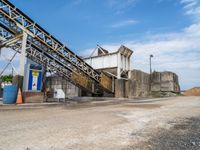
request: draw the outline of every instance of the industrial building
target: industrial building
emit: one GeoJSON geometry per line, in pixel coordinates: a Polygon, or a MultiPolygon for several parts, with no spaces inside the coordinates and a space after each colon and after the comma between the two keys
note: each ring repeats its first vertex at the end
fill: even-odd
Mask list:
{"type": "Polygon", "coordinates": [[[161,73],[155,72],[150,75],[146,73],[132,69],[130,65],[131,57],[134,51],[123,45],[117,50],[111,53],[97,44],[97,47],[88,58],[83,58],[78,56],[42,27],[35,22],[20,10],[7,0],[0,0],[0,48],[9,48],[15,51],[15,53],[20,53],[20,68],[19,75],[15,76],[12,83],[18,87],[16,88],[22,90],[23,100],[25,103],[32,102],[45,102],[51,99],[56,100],[79,96],[110,96],[119,98],[121,97],[126,98],[145,97],[152,96],[152,93],[156,94],[165,92],[178,93],[180,92],[177,75],[171,72],[167,72],[161,73]]]}

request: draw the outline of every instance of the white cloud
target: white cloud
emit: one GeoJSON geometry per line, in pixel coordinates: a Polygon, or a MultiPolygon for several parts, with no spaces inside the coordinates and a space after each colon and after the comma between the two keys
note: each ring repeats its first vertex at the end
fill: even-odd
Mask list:
{"type": "Polygon", "coordinates": [[[193,24],[186,28],[185,27],[185,32],[193,37],[195,36],[199,37],[200,35],[200,23],[196,23],[198,24],[193,24]]]}
{"type": "Polygon", "coordinates": [[[200,19],[200,1],[198,0],[180,0],[180,3],[183,4],[185,10],[186,10],[185,14],[188,15],[190,15],[194,17],[196,21],[198,21],[199,23],[200,19]]]}
{"type": "Polygon", "coordinates": [[[115,11],[115,14],[122,14],[129,8],[135,6],[135,3],[139,0],[105,0],[107,6],[114,11],[115,11]]]}
{"type": "MultiPolygon", "coordinates": [[[[149,55],[152,54],[155,56],[152,61],[153,61],[153,69],[160,71],[165,71],[167,70],[175,72],[179,75],[180,82],[182,89],[186,89],[195,86],[200,86],[200,77],[199,79],[200,73],[200,24],[198,20],[194,20],[196,22],[185,28],[180,32],[159,34],[145,36],[142,41],[135,41],[129,40],[122,43],[107,44],[101,45],[106,49],[111,51],[111,52],[115,51],[119,48],[121,44],[123,44],[128,47],[134,51],[132,58],[132,68],[137,69],[141,69],[149,73],[149,55]]],[[[195,10],[200,6],[194,5],[197,0],[182,0],[181,2],[185,7],[184,7],[186,11],[195,10]]],[[[192,17],[198,17],[198,12],[195,12],[192,17]]]]}
{"type": "Polygon", "coordinates": [[[134,20],[127,20],[119,22],[118,22],[111,25],[112,28],[118,28],[128,26],[133,25],[138,23],[138,21],[134,20]]]}

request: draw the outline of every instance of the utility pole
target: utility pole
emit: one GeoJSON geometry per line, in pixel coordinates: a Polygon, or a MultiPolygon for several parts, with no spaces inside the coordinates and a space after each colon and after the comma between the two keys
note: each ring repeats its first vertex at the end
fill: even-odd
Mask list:
{"type": "Polygon", "coordinates": [[[152,73],[152,62],[151,61],[154,56],[151,54],[150,57],[150,76],[152,73]]]}
{"type": "Polygon", "coordinates": [[[150,80],[149,85],[149,89],[151,93],[151,89],[152,77],[152,62],[151,62],[153,57],[155,57],[151,54],[149,57],[150,63],[150,78],[149,82],[150,80]]]}

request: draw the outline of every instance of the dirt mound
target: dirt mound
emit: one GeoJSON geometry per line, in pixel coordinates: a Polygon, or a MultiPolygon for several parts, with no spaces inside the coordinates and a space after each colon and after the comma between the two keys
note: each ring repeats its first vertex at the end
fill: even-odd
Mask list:
{"type": "Polygon", "coordinates": [[[200,87],[195,87],[193,88],[188,90],[184,92],[184,95],[187,96],[200,96],[200,87]]]}

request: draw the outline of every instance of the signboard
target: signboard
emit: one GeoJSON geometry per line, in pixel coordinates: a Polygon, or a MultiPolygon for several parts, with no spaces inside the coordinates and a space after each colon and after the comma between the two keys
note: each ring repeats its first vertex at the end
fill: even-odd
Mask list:
{"type": "Polygon", "coordinates": [[[29,73],[28,88],[29,91],[41,91],[42,85],[42,67],[39,65],[31,64],[30,66],[29,73]]]}

